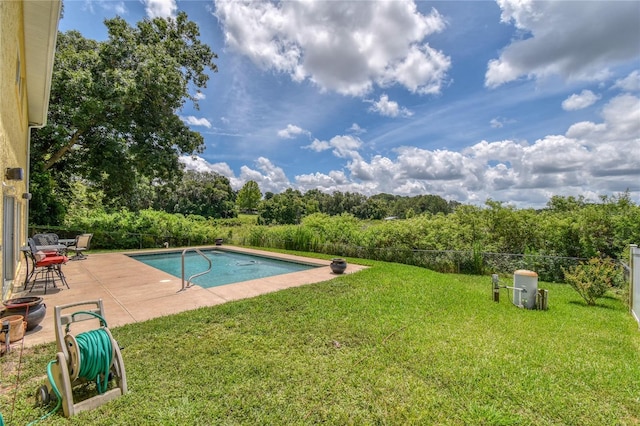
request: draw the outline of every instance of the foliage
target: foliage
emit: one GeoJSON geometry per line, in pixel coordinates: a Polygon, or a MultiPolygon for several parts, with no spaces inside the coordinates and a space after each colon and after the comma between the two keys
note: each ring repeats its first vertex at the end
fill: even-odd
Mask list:
{"type": "Polygon", "coordinates": [[[260,203],[258,223],[263,225],[278,224],[298,224],[305,213],[305,205],[302,198],[302,194],[297,190],[287,189],[284,193],[276,194],[260,203]]]}
{"type": "Polygon", "coordinates": [[[65,226],[78,232],[90,232],[94,234],[91,247],[99,249],[125,249],[162,247],[164,242],[168,242],[170,246],[182,246],[208,244],[212,244],[216,238],[228,238],[228,231],[216,221],[195,215],[170,214],[165,212],[148,209],[137,212],[132,212],[125,210],[113,213],[102,212],[89,215],[68,217],[65,226]]]}
{"type": "Polygon", "coordinates": [[[613,261],[607,258],[591,258],[588,262],[572,267],[565,271],[565,281],[571,285],[590,306],[595,305],[597,300],[603,297],[616,281],[619,273],[613,261]]]}
{"type": "MultiPolygon", "coordinates": [[[[368,262],[371,268],[323,282],[109,329],[122,349],[130,392],[110,402],[67,419],[59,412],[42,423],[49,425],[170,425],[174,424],[265,425],[574,425],[593,426],[634,425],[640,417],[640,365],[638,351],[640,340],[637,326],[623,303],[614,299],[603,300],[604,309],[587,309],[575,303],[580,297],[568,286],[544,283],[549,292],[549,311],[520,310],[508,302],[494,303],[489,295],[490,279],[475,276],[447,275],[399,264],[368,262]]],[[[46,381],[45,368],[57,351],[54,343],[26,350],[19,364],[20,350],[11,351],[5,365],[21,365],[20,371],[3,376],[4,384],[21,383],[15,392],[0,393],[0,401],[7,424],[24,425],[53,409],[34,407],[34,390],[46,381]]],[[[176,295],[176,303],[191,303],[182,296],[176,295]]]]}
{"type": "MultiPolygon", "coordinates": [[[[180,156],[203,150],[203,137],[190,129],[177,114],[188,99],[197,107],[196,91],[206,87],[208,77],[206,70],[217,70],[213,60],[216,56],[207,45],[200,43],[198,26],[182,12],[175,18],[158,18],[141,20],[134,29],[120,17],[104,21],[108,31],[108,39],[100,42],[86,39],[76,30],[58,34],[47,126],[34,132],[31,141],[31,161],[32,179],[44,181],[36,175],[43,173],[63,188],[70,178],[80,178],[105,194],[104,205],[115,207],[129,206],[131,200],[138,201],[135,196],[139,185],[154,181],[166,182],[178,177],[183,167],[178,160],[180,156]]],[[[38,209],[34,213],[32,222],[43,217],[38,209]]],[[[36,203],[45,204],[51,201],[42,197],[36,203]]]]}
{"type": "Polygon", "coordinates": [[[39,164],[40,170],[38,171],[32,170],[30,175],[29,190],[32,195],[32,198],[29,203],[29,219],[31,223],[36,223],[42,225],[59,225],[64,219],[67,208],[63,200],[69,199],[69,188],[61,187],[49,171],[42,171],[39,164]]]}
{"type": "MultiPolygon", "coordinates": [[[[489,200],[485,206],[459,205],[453,213],[421,214],[407,219],[385,220],[361,220],[352,214],[331,215],[318,212],[308,214],[314,204],[299,192],[291,190],[280,194],[266,194],[258,216],[243,215],[237,219],[211,219],[187,210],[177,216],[177,221],[184,224],[167,231],[162,227],[156,229],[149,223],[144,227],[130,227],[136,213],[125,209],[115,212],[99,207],[99,193],[94,189],[75,190],[80,183],[76,181],[72,185],[74,193],[86,200],[82,203],[74,203],[65,222],[79,232],[94,232],[94,223],[100,233],[119,235],[93,240],[103,248],[130,248],[158,246],[168,237],[172,246],[199,241],[212,241],[212,235],[235,244],[288,249],[307,250],[333,255],[358,257],[399,262],[450,272],[479,273],[500,273],[523,269],[536,270],[541,280],[557,282],[564,281],[564,270],[586,259],[602,253],[613,259],[622,259],[627,255],[629,244],[640,242],[640,207],[631,202],[626,195],[602,199],[600,203],[564,203],[556,197],[553,205],[566,207],[535,211],[528,209],[517,209],[489,200]],[[140,234],[149,234],[148,241],[140,243],[140,234]],[[123,236],[128,232],[134,233],[133,237],[123,236]]],[[[150,211],[143,210],[145,216],[151,216],[150,211]]],[[[156,212],[159,218],[167,213],[156,212]]],[[[198,185],[193,183],[194,190],[199,191],[198,185]]],[[[168,201],[172,196],[169,192],[165,197],[168,201]]]]}
{"type": "Polygon", "coordinates": [[[171,213],[178,213],[186,215],[198,215],[210,218],[231,218],[237,216],[235,205],[235,194],[232,189],[228,178],[214,172],[199,172],[190,170],[185,173],[183,179],[174,187],[167,186],[156,189],[158,194],[156,204],[158,209],[171,213]]]}
{"type": "Polygon", "coordinates": [[[315,214],[305,217],[302,222],[303,227],[309,229],[320,241],[343,244],[350,244],[359,245],[361,240],[361,230],[362,224],[352,215],[345,213],[335,216],[331,216],[320,213],[315,214]]]}
{"type": "Polygon", "coordinates": [[[103,192],[79,181],[75,181],[70,184],[71,196],[69,205],[65,221],[72,222],[78,218],[87,218],[92,215],[101,214],[106,211],[102,202],[104,196],[103,192]]]}
{"type": "Polygon", "coordinates": [[[239,210],[248,213],[255,212],[258,208],[262,195],[259,188],[258,183],[252,180],[248,180],[243,186],[237,194],[236,203],[239,210]]]}

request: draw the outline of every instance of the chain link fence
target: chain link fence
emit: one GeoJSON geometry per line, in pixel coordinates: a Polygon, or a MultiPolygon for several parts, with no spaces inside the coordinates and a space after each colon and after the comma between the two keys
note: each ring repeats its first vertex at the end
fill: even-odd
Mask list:
{"type": "Polygon", "coordinates": [[[355,257],[414,265],[445,273],[481,274],[505,274],[512,275],[515,270],[524,269],[535,271],[541,280],[549,282],[562,282],[564,278],[564,270],[579,264],[587,259],[583,258],[542,255],[481,252],[473,250],[464,251],[448,250],[420,250],[405,248],[370,248],[342,245],[325,247],[322,253],[333,254],[349,257],[355,257]]]}
{"type": "MultiPolygon", "coordinates": [[[[352,257],[413,265],[445,273],[484,274],[510,274],[519,269],[528,269],[536,272],[542,281],[555,282],[563,282],[564,270],[588,259],[584,258],[526,254],[493,253],[476,250],[422,250],[405,247],[367,247],[338,243],[323,243],[307,238],[276,239],[271,237],[263,238],[249,238],[227,239],[226,243],[249,246],[305,251],[327,254],[339,257],[352,257]]],[[[157,235],[145,233],[135,233],[120,231],[101,231],[55,227],[30,227],[29,231],[30,235],[43,232],[53,232],[58,234],[60,238],[72,238],[81,233],[93,233],[91,248],[97,249],[125,250],[170,247],[183,247],[205,245],[213,245],[216,241],[205,237],[192,236],[188,238],[181,238],[168,235],[157,235]]]]}

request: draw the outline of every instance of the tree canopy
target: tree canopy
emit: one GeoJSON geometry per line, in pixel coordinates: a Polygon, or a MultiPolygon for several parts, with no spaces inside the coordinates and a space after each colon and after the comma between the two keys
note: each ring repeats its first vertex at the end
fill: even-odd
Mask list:
{"type": "MultiPolygon", "coordinates": [[[[206,44],[200,43],[198,26],[182,12],[175,18],[145,19],[133,27],[120,17],[104,21],[108,31],[108,39],[102,42],[86,39],[77,30],[58,34],[47,126],[33,132],[31,152],[32,174],[48,174],[59,184],[58,191],[65,192],[65,179],[82,179],[103,192],[107,203],[127,206],[139,182],[170,181],[180,175],[182,168],[179,157],[185,154],[201,153],[204,148],[204,140],[198,132],[190,130],[177,114],[188,100],[198,107],[196,93],[205,87],[209,78],[207,70],[215,72],[217,68],[213,61],[217,57],[206,44]]],[[[46,202],[45,194],[40,194],[34,191],[34,212],[46,212],[47,208],[37,207],[38,202],[46,202]]],[[[35,181],[46,182],[45,178],[36,176],[35,181]]]]}
{"type": "Polygon", "coordinates": [[[229,179],[219,174],[212,172],[199,172],[190,170],[184,173],[184,177],[175,188],[168,186],[160,188],[156,191],[156,208],[169,213],[180,213],[186,215],[197,215],[212,218],[230,218],[238,216],[235,209],[235,194],[230,185],[229,179]]]}
{"type": "Polygon", "coordinates": [[[250,180],[244,184],[238,193],[236,203],[239,209],[244,212],[254,212],[257,210],[262,197],[262,194],[256,181],[250,180]]]}

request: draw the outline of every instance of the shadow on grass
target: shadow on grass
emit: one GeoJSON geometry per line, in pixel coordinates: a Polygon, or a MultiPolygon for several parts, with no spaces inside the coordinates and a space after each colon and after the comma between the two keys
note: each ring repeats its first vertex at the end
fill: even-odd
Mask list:
{"type": "MultiPolygon", "coordinates": [[[[572,305],[576,305],[581,306],[587,308],[591,308],[598,309],[596,308],[611,310],[616,310],[617,308],[613,306],[605,305],[596,303],[595,305],[589,305],[584,301],[569,301],[568,303],[572,305]]],[[[615,300],[617,299],[613,298],[611,298],[615,300]]]]}

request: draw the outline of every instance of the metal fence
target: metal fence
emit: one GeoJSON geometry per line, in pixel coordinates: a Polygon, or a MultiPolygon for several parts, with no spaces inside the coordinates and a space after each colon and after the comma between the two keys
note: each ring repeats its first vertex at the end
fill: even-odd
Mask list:
{"type": "MultiPolygon", "coordinates": [[[[276,240],[272,238],[263,240],[245,238],[241,240],[227,240],[225,243],[314,252],[337,256],[361,258],[400,263],[428,268],[436,271],[449,273],[484,274],[510,274],[519,269],[526,269],[535,271],[543,282],[562,282],[564,278],[564,270],[581,263],[585,258],[530,254],[517,254],[484,252],[477,250],[423,250],[406,247],[366,247],[340,243],[318,243],[308,239],[292,240],[276,240]]],[[[178,238],[168,235],[157,235],[142,233],[133,233],[115,230],[110,232],[91,230],[75,230],[51,227],[30,227],[30,234],[41,232],[55,232],[62,238],[72,238],[81,233],[90,232],[94,234],[91,246],[96,249],[135,249],[168,247],[181,247],[214,244],[215,240],[209,241],[205,238],[178,238]]]]}
{"type": "Polygon", "coordinates": [[[371,248],[341,245],[342,246],[323,247],[320,251],[324,253],[334,253],[338,255],[356,257],[400,263],[423,267],[445,273],[488,274],[513,274],[514,270],[523,269],[533,270],[537,272],[541,280],[549,282],[562,282],[564,278],[564,270],[579,264],[587,259],[583,258],[542,255],[481,252],[473,250],[423,250],[393,247],[383,248],[371,248]]]}
{"type": "Polygon", "coordinates": [[[51,232],[56,234],[61,238],[75,238],[77,235],[85,233],[92,233],[91,248],[95,249],[124,250],[168,247],[184,247],[200,245],[214,244],[216,240],[204,237],[186,237],[182,238],[169,235],[160,235],[145,233],[134,233],[116,230],[112,231],[70,229],[66,228],[51,226],[47,227],[41,226],[34,226],[29,228],[29,235],[51,232]]]}

